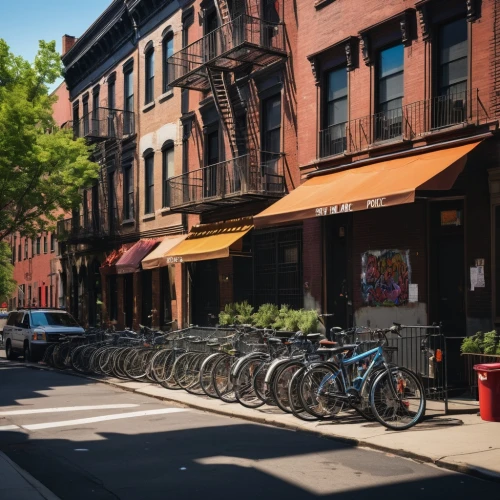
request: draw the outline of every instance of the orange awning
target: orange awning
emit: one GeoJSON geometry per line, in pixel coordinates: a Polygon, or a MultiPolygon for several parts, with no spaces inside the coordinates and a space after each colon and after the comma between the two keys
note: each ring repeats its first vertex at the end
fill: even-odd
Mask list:
{"type": "Polygon", "coordinates": [[[186,239],[172,249],[165,255],[167,264],[172,264],[180,262],[189,262],[214,259],[225,258],[229,257],[231,251],[241,251],[242,247],[242,238],[246,234],[253,228],[252,218],[244,218],[220,223],[206,224],[194,226],[186,239]]]}
{"type": "Polygon", "coordinates": [[[116,274],[116,263],[118,262],[125,252],[129,250],[135,243],[126,243],[118,248],[111,251],[107,256],[105,260],[99,269],[102,274],[116,274]]]}
{"type": "Polygon", "coordinates": [[[414,202],[416,190],[450,190],[456,179],[465,166],[467,154],[481,142],[469,144],[380,162],[365,166],[313,177],[307,180],[290,194],[275,203],[253,218],[256,227],[283,223],[321,216],[385,207],[414,202]]]}
{"type": "Polygon", "coordinates": [[[152,269],[168,265],[166,254],[173,248],[181,242],[187,237],[187,233],[182,235],[168,236],[164,238],[156,249],[154,250],[143,259],[141,263],[143,269],[152,269]]]}

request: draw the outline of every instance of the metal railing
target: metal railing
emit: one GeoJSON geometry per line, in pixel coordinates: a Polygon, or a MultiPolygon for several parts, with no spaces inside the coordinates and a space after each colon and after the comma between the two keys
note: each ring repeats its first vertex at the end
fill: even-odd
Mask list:
{"type": "Polygon", "coordinates": [[[240,201],[242,196],[279,197],[285,195],[285,184],[283,162],[284,154],[259,151],[254,152],[186,173],[168,180],[168,197],[171,208],[196,205],[208,202],[214,206],[219,200],[225,204],[232,201],[236,203],[240,201]]]}
{"type": "Polygon", "coordinates": [[[204,65],[213,62],[218,66],[229,69],[245,62],[253,62],[257,59],[266,59],[266,53],[279,53],[286,54],[285,45],[285,29],[283,24],[275,23],[246,15],[242,15],[223,25],[172,55],[168,60],[169,74],[169,86],[183,86],[181,81],[184,77],[201,69],[204,65]],[[247,49],[242,50],[243,46],[247,49]]]}
{"type": "Polygon", "coordinates": [[[57,226],[57,235],[58,241],[82,241],[105,237],[114,234],[118,228],[118,224],[117,209],[112,210],[100,210],[96,211],[92,210],[86,211],[75,216],[58,221],[57,226]]]}
{"type": "Polygon", "coordinates": [[[111,138],[120,139],[135,132],[135,121],[134,112],[115,109],[99,107],[83,116],[79,121],[73,123],[73,129],[75,137],[83,137],[95,139],[107,139],[111,138]]]}
{"type": "Polygon", "coordinates": [[[449,127],[458,126],[477,125],[487,120],[488,116],[486,111],[480,100],[478,90],[474,89],[419,101],[392,110],[374,114],[329,127],[319,132],[319,156],[324,157],[344,153],[353,153],[362,151],[389,140],[411,140],[449,127]]]}

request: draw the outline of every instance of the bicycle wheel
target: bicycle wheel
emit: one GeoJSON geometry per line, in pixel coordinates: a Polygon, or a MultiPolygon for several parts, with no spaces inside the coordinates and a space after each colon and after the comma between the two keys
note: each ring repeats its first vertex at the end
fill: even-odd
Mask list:
{"type": "Polygon", "coordinates": [[[197,353],[188,364],[187,369],[189,373],[189,379],[191,382],[184,389],[191,394],[200,395],[204,394],[204,390],[201,388],[200,379],[200,368],[202,363],[207,355],[204,353],[197,353]]]}
{"type": "Polygon", "coordinates": [[[258,358],[254,358],[249,360],[241,367],[236,377],[234,386],[236,399],[239,403],[248,408],[257,408],[262,406],[266,403],[256,394],[254,383],[254,378],[258,369],[265,361],[258,358]]]}
{"type": "Polygon", "coordinates": [[[213,384],[213,378],[212,374],[214,367],[219,360],[227,354],[219,353],[221,352],[212,354],[205,359],[202,364],[200,368],[200,385],[206,395],[213,398],[218,398],[215,388],[213,384]]]}
{"type": "Polygon", "coordinates": [[[164,372],[164,379],[160,383],[163,387],[172,390],[179,390],[183,388],[179,385],[175,379],[175,374],[174,369],[176,360],[185,353],[182,350],[173,349],[170,356],[167,357],[165,361],[164,372]]]}
{"type": "Polygon", "coordinates": [[[404,430],[416,425],[425,414],[426,402],[424,388],[422,383],[417,375],[408,369],[400,367],[390,368],[390,373],[386,371],[382,372],[374,381],[370,389],[370,403],[372,411],[376,419],[383,425],[392,430],[404,430]]]}
{"type": "Polygon", "coordinates": [[[291,413],[292,412],[289,399],[289,388],[292,378],[296,371],[297,371],[304,366],[302,362],[298,361],[290,361],[278,369],[276,374],[275,374],[271,383],[271,390],[273,399],[281,410],[287,413],[291,413]]]}
{"type": "Polygon", "coordinates": [[[237,358],[230,355],[220,358],[213,370],[213,383],[218,397],[223,401],[228,403],[232,403],[237,401],[234,389],[234,386],[230,376],[232,366],[236,362],[237,358]]]}
{"type": "Polygon", "coordinates": [[[301,381],[298,392],[301,403],[308,412],[320,419],[327,419],[335,417],[343,408],[344,403],[334,396],[336,394],[344,394],[341,379],[337,376],[338,370],[334,365],[324,364],[316,366],[305,373],[301,381]]]}
{"type": "Polygon", "coordinates": [[[260,365],[257,369],[253,379],[253,386],[257,396],[266,404],[272,406],[277,406],[272,395],[271,388],[267,386],[265,380],[267,372],[271,365],[272,360],[266,360],[260,364],[260,365]]]}
{"type": "Polygon", "coordinates": [[[306,367],[304,366],[294,373],[290,382],[288,389],[288,400],[292,414],[296,417],[304,421],[314,421],[319,420],[318,418],[306,411],[300,400],[298,392],[299,390],[300,383],[306,371],[306,367]]]}

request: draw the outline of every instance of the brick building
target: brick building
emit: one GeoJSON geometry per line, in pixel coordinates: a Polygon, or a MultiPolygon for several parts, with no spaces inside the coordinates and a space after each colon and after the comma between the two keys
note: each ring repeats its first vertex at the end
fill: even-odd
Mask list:
{"type": "MultiPolygon", "coordinates": [[[[163,83],[162,73],[168,51],[179,24],[176,2],[161,3],[149,0],[129,0],[125,2],[113,2],[62,58],[71,102],[74,134],[93,144],[93,159],[101,164],[99,180],[83,193],[80,208],[58,225],[58,239],[64,243],[62,262],[66,298],[70,309],[83,325],[95,325],[112,322],[121,327],[138,327],[139,322],[150,323],[153,308],[152,297],[153,272],[142,272],[140,261],[165,235],[182,232],[182,218],[164,211],[161,202],[162,171],[160,167],[162,152],[178,143],[178,119],[180,115],[180,98],[163,83]],[[156,191],[157,206],[151,198],[145,211],[145,185],[156,191]],[[120,265],[120,258],[126,254],[130,262],[126,265],[120,265]],[[148,165],[148,177],[146,181],[145,158],[154,158],[148,165]]],[[[167,311],[165,321],[171,317],[171,304],[167,304],[167,311]]],[[[174,161],[174,168],[180,168],[180,161],[174,161]]]]}
{"type": "Polygon", "coordinates": [[[443,331],[452,337],[490,329],[499,319],[498,282],[498,179],[499,151],[498,133],[499,103],[500,5],[493,0],[473,1],[372,1],[368,10],[365,2],[337,1],[298,2],[296,13],[300,28],[294,60],[298,121],[298,165],[302,180],[301,187],[253,219],[257,227],[274,227],[300,223],[303,230],[303,281],[305,297],[321,311],[334,313],[337,325],[388,326],[393,320],[406,324],[443,323],[443,331]]]}
{"type": "MultiPolygon", "coordinates": [[[[56,234],[52,232],[44,232],[33,238],[24,237],[18,233],[11,237],[9,243],[12,249],[12,259],[14,266],[14,278],[18,285],[9,301],[9,310],[14,309],[19,306],[31,306],[64,307],[64,302],[60,280],[59,247],[57,241],[56,234]]],[[[71,113],[66,85],[63,81],[52,94],[57,96],[57,100],[53,105],[53,117],[58,127],[64,127],[71,119],[71,113]]]]}

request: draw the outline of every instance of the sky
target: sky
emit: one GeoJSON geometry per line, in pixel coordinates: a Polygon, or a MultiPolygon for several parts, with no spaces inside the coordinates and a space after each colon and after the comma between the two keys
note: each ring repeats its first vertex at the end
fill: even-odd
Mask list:
{"type": "MultiPolygon", "coordinates": [[[[5,40],[14,54],[22,56],[32,62],[38,49],[38,40],[44,40],[49,41],[56,40],[57,51],[61,51],[61,39],[64,34],[80,37],[97,18],[110,4],[112,0],[0,0],[0,37],[5,40]]],[[[51,90],[57,87],[60,81],[53,85],[51,90]]]]}

